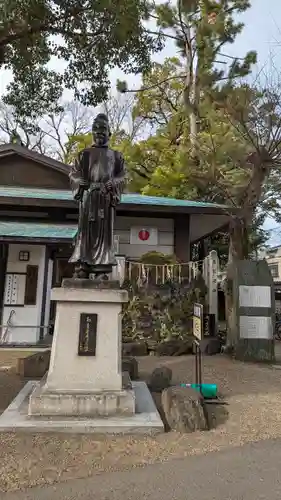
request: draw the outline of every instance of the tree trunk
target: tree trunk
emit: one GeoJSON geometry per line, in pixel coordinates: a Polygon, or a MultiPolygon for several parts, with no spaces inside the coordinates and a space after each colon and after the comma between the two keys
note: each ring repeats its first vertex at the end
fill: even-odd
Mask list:
{"type": "Polygon", "coordinates": [[[228,262],[232,262],[234,259],[241,260],[248,259],[249,255],[249,245],[248,230],[246,220],[242,218],[237,217],[232,220],[230,224],[229,241],[229,253],[228,262]]]}
{"type": "Polygon", "coordinates": [[[186,63],[186,72],[185,85],[183,93],[183,97],[184,105],[189,122],[190,131],[189,135],[190,143],[190,157],[196,165],[199,163],[198,146],[198,131],[199,115],[198,113],[200,97],[200,88],[198,76],[198,61],[195,57],[196,49],[196,39],[194,30],[191,26],[187,25],[184,30],[186,41],[185,49],[186,63]]]}
{"type": "Polygon", "coordinates": [[[229,352],[233,352],[238,341],[238,331],[236,323],[237,320],[234,305],[233,289],[232,285],[233,281],[232,270],[232,265],[235,260],[243,260],[248,258],[249,252],[248,233],[245,219],[236,217],[238,218],[233,218],[230,224],[229,239],[229,252],[226,277],[224,289],[225,299],[225,311],[227,327],[227,338],[226,347],[229,352]]]}

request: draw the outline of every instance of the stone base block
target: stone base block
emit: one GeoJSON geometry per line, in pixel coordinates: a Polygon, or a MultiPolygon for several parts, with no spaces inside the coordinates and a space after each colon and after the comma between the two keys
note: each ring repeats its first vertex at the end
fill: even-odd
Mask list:
{"type": "Polygon", "coordinates": [[[121,351],[122,324],[121,320],[122,304],[128,300],[128,293],[124,290],[101,287],[97,289],[97,284],[87,279],[83,288],[84,280],[69,280],[70,283],[64,281],[64,287],[52,289],[51,299],[56,301],[56,316],[52,348],[48,376],[46,382],[49,391],[59,393],[86,393],[113,392],[122,390],[121,351]],[[77,288],[66,287],[67,284],[71,285],[72,281],[77,282],[77,288]]]}
{"type": "Polygon", "coordinates": [[[73,417],[85,417],[89,418],[106,417],[117,415],[125,415],[130,416],[135,413],[135,397],[133,389],[127,389],[119,391],[111,391],[87,393],[63,392],[59,393],[49,391],[39,385],[34,390],[30,397],[28,409],[28,415],[35,417],[43,416],[48,417],[54,416],[73,417]]]}
{"type": "Polygon", "coordinates": [[[132,383],[136,401],[136,412],[132,415],[117,415],[110,417],[83,418],[77,417],[70,418],[61,416],[53,417],[33,417],[28,415],[28,408],[30,395],[39,384],[34,381],[29,381],[22,389],[11,404],[0,416],[0,432],[15,432],[48,433],[52,432],[85,434],[89,433],[96,434],[144,434],[153,435],[156,433],[164,431],[164,426],[151,395],[145,383],[141,381],[132,383]]]}

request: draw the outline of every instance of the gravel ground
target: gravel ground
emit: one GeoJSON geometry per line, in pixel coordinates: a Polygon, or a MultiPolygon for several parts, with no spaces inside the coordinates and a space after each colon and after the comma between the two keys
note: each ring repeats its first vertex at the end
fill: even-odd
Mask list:
{"type": "Polygon", "coordinates": [[[8,350],[4,349],[0,351],[0,413],[2,413],[16,396],[23,386],[24,386],[27,381],[21,380],[16,374],[17,359],[22,358],[35,353],[30,351],[8,350]]]}
{"type": "Polygon", "coordinates": [[[15,349],[11,350],[2,348],[4,349],[0,349],[0,367],[3,366],[9,366],[16,367],[17,360],[20,358],[26,357],[35,353],[37,351],[33,350],[34,351],[15,349]]]}
{"type": "MultiPolygon", "coordinates": [[[[217,428],[207,432],[182,435],[172,432],[153,437],[122,437],[84,436],[45,434],[0,434],[0,491],[9,491],[30,486],[62,481],[72,478],[85,477],[107,470],[121,470],[159,461],[166,461],[174,458],[220,450],[233,446],[240,446],[247,442],[263,440],[281,436],[281,392],[279,392],[281,371],[265,367],[231,361],[221,356],[204,358],[204,381],[217,383],[221,392],[226,396],[229,403],[229,419],[217,428]]],[[[151,357],[139,358],[141,378],[146,378],[154,367],[165,364],[173,370],[173,382],[188,382],[192,380],[194,357],[166,358],[151,357]]],[[[23,384],[14,374],[0,373],[0,407],[4,408],[23,384]]]]}

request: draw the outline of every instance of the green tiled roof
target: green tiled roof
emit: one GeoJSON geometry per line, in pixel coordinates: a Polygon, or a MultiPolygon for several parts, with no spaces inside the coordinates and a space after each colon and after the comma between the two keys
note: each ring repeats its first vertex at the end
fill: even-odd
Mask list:
{"type": "Polygon", "coordinates": [[[65,190],[40,189],[18,187],[0,186],[0,196],[3,197],[28,198],[40,199],[61,200],[72,200],[72,195],[71,191],[65,190]]]}
{"type": "MultiPolygon", "coordinates": [[[[175,207],[203,207],[223,208],[225,206],[216,204],[204,202],[193,201],[170,198],[148,196],[136,194],[123,194],[122,196],[121,203],[136,205],[143,205],[175,207]]],[[[27,188],[16,187],[0,186],[0,197],[29,198],[38,199],[61,200],[71,200],[73,199],[71,191],[65,190],[59,190],[27,188]]]]}
{"type": "Polygon", "coordinates": [[[23,222],[0,222],[0,236],[8,237],[29,238],[35,238],[58,239],[72,239],[77,231],[77,226],[73,225],[49,224],[39,223],[23,222]]]}

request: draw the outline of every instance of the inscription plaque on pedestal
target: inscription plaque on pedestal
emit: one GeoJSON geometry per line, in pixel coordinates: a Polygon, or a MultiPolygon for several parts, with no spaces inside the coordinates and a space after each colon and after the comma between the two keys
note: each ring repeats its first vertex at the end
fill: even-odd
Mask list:
{"type": "Polygon", "coordinates": [[[80,316],[79,337],[78,352],[78,356],[96,356],[96,348],[97,326],[97,314],[93,314],[81,313],[80,316]]]}

